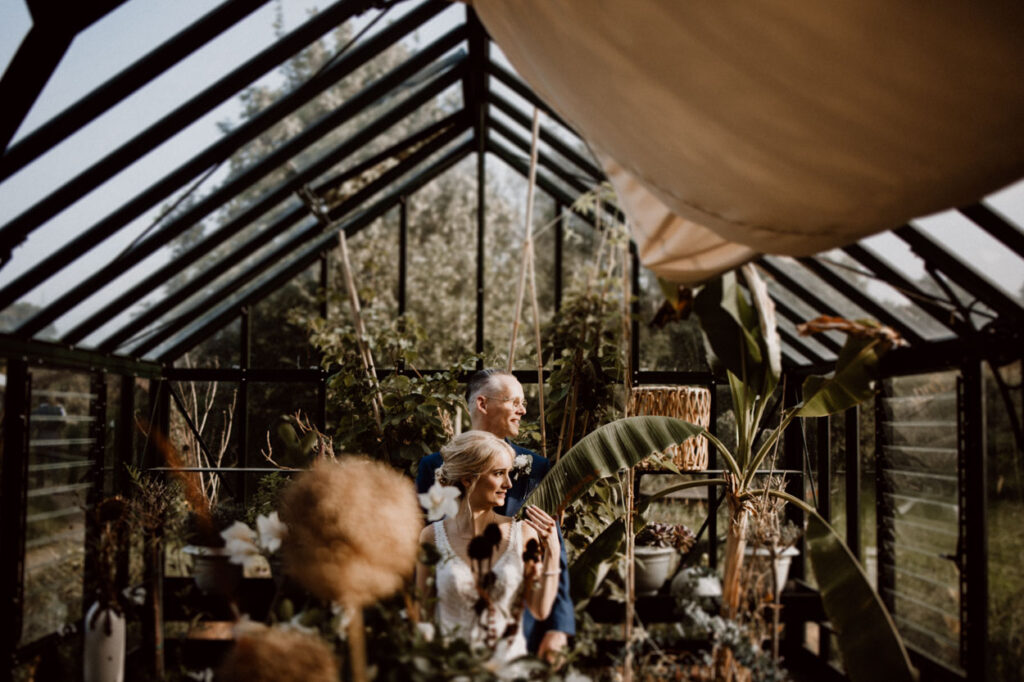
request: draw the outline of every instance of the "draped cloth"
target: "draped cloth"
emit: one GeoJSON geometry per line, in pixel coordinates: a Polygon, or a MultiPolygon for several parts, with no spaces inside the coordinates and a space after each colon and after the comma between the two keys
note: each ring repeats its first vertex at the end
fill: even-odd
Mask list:
{"type": "Polygon", "coordinates": [[[893,2],[874,0],[709,2],[698,0],[473,0],[472,4],[489,33],[528,85],[585,139],[604,167],[629,217],[644,265],[674,281],[695,282],[763,253],[806,255],[849,243],[929,213],[972,202],[1024,175],[1024,54],[1019,41],[1024,32],[1024,3],[1007,1],[893,2]]]}

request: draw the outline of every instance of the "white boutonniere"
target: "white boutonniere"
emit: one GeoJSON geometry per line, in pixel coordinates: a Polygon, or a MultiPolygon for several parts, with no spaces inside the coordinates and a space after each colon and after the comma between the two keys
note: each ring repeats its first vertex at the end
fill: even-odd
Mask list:
{"type": "Polygon", "coordinates": [[[519,454],[514,458],[512,477],[517,480],[520,476],[531,474],[532,469],[532,456],[525,454],[519,454]]]}

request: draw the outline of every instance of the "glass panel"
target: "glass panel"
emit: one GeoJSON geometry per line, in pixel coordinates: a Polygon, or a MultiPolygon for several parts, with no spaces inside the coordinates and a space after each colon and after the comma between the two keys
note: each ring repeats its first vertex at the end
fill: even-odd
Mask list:
{"type": "MultiPolygon", "coordinates": [[[[185,468],[212,468],[237,466],[239,462],[237,413],[239,386],[232,382],[177,381],[170,384],[185,408],[184,413],[175,399],[171,398],[170,441],[178,453],[185,468]]],[[[238,480],[211,472],[196,472],[203,494],[212,506],[226,499],[238,499],[238,480]]]]}
{"type": "Polygon", "coordinates": [[[1019,181],[999,191],[986,197],[984,203],[995,209],[1019,229],[1024,225],[1024,181],[1019,181]]]}
{"type": "MultiPolygon", "coordinates": [[[[763,258],[812,294],[819,298],[841,316],[850,319],[870,317],[862,308],[847,299],[807,269],[802,266],[793,258],[781,256],[767,256],[763,258]]],[[[824,310],[816,311],[816,315],[831,314],[824,310]]],[[[766,279],[771,276],[766,274],[766,279]]]]}
{"type": "Polygon", "coordinates": [[[94,420],[90,407],[97,396],[90,392],[90,379],[87,374],[43,369],[31,371],[31,404],[27,503],[23,625],[20,644],[27,644],[55,631],[81,617],[85,552],[85,513],[93,466],[91,450],[95,442],[90,433],[94,420]]]}
{"type": "Polygon", "coordinates": [[[943,246],[946,250],[973,269],[979,276],[995,285],[1020,303],[1024,303],[1024,260],[964,215],[956,211],[948,211],[911,221],[943,246]]]}
{"type": "Polygon", "coordinates": [[[685,319],[671,320],[667,307],[659,314],[667,303],[654,275],[645,268],[641,268],[640,275],[639,308],[639,336],[634,342],[639,344],[639,370],[708,371],[702,334],[696,316],[691,315],[685,319]],[[658,320],[667,320],[663,325],[659,326],[658,320]]]}
{"type": "MultiPolygon", "coordinates": [[[[485,351],[495,364],[505,367],[513,327],[516,298],[522,264],[527,181],[515,172],[507,175],[499,188],[496,183],[489,183],[487,190],[487,222],[485,236],[485,351]]],[[[552,318],[554,303],[554,231],[548,227],[534,241],[536,290],[542,329],[552,318]]],[[[515,365],[517,369],[537,369],[532,305],[529,284],[526,280],[522,302],[522,312],[516,338],[515,365]]],[[[555,202],[539,188],[535,190],[532,229],[537,231],[555,219],[555,202]]],[[[497,157],[489,156],[486,163],[505,165],[497,157]]]]}
{"type": "Polygon", "coordinates": [[[444,367],[456,357],[473,352],[475,333],[476,211],[475,157],[470,156],[429,183],[409,198],[407,206],[408,225],[407,314],[425,330],[427,340],[416,349],[421,355],[424,368],[444,367]]]}
{"type": "MultiPolygon", "coordinates": [[[[876,257],[891,266],[918,287],[923,294],[930,296],[942,306],[955,311],[955,306],[950,302],[948,297],[926,270],[924,261],[911,250],[908,244],[889,231],[862,240],[860,244],[876,257]]],[[[982,301],[975,304],[972,309],[972,320],[976,326],[982,326],[996,317],[982,301]]],[[[948,283],[961,301],[969,302],[974,298],[953,282],[948,283]]]]}
{"type": "Polygon", "coordinates": [[[829,426],[830,444],[829,450],[830,466],[830,478],[828,482],[828,489],[819,491],[820,496],[828,495],[830,501],[831,515],[831,525],[843,540],[847,542],[847,531],[846,488],[847,472],[845,430],[847,415],[846,411],[830,416],[829,426]]]}
{"type": "Polygon", "coordinates": [[[4,3],[0,11],[0,60],[0,72],[5,72],[11,59],[13,58],[32,25],[32,19],[28,9],[23,0],[17,0],[4,3]]]}
{"type": "Polygon", "coordinates": [[[816,257],[819,262],[831,271],[876,301],[895,317],[928,340],[938,340],[953,337],[953,332],[930,316],[913,303],[912,299],[882,280],[875,277],[862,266],[839,249],[834,249],[816,257]]]}
{"type": "MultiPolygon", "coordinates": [[[[819,316],[820,313],[766,275],[765,280],[771,296],[777,305],[777,316],[781,323],[785,323],[792,326],[809,321],[819,316]],[[782,308],[786,308],[791,315],[787,315],[782,308]]],[[[815,334],[812,338],[819,339],[825,335],[841,348],[846,338],[840,332],[829,332],[815,334]]]]}
{"type": "MultiPolygon", "coordinates": [[[[315,425],[319,413],[318,385],[314,383],[275,383],[253,382],[248,385],[248,418],[247,451],[244,462],[246,466],[257,468],[274,466],[260,453],[266,452],[270,442],[270,454],[279,465],[300,468],[309,466],[309,462],[290,460],[273,431],[281,418],[299,413],[315,425]]],[[[246,479],[247,504],[251,502],[261,479],[266,474],[249,474],[246,479]]]]}
{"type": "Polygon", "coordinates": [[[320,267],[318,263],[250,308],[251,342],[250,367],[290,367],[301,368],[319,365],[319,356],[308,340],[304,319],[319,314],[319,305],[317,299],[320,267]]]}
{"type": "Polygon", "coordinates": [[[240,319],[236,319],[197,344],[191,349],[187,351],[174,362],[174,367],[240,367],[240,342],[241,326],[240,319]]]}
{"type": "Polygon", "coordinates": [[[862,564],[872,586],[877,590],[878,585],[877,530],[876,520],[877,516],[876,500],[877,496],[876,479],[876,456],[875,403],[866,403],[858,410],[861,460],[860,495],[859,515],[861,532],[862,564]]]}
{"type": "Polygon", "coordinates": [[[1021,362],[1018,361],[998,369],[1003,380],[1010,387],[1011,405],[1007,406],[989,367],[985,365],[986,453],[988,468],[988,554],[987,558],[989,595],[987,679],[1019,682],[1024,679],[1024,624],[1020,616],[1020,608],[1024,601],[1024,575],[1021,570],[1024,553],[1024,535],[1020,531],[1021,520],[1024,516],[1024,475],[1018,446],[1015,441],[1009,409],[1016,413],[1018,425],[1023,415],[1021,393],[1021,362]]]}
{"type": "Polygon", "coordinates": [[[883,559],[893,563],[879,568],[888,576],[891,589],[883,586],[883,598],[891,599],[893,615],[906,642],[949,665],[960,666],[959,595],[959,572],[956,558],[959,533],[956,388],[957,372],[893,378],[891,395],[882,399],[885,421],[879,425],[886,455],[881,463],[884,489],[883,516],[880,520],[893,538],[893,555],[883,559]]]}

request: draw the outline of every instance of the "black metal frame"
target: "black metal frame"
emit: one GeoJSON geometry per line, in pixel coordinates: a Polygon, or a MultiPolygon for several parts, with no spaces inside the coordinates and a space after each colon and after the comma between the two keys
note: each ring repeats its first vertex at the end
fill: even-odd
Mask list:
{"type": "MultiPolygon", "coordinates": [[[[163,385],[172,380],[238,381],[242,453],[246,452],[249,381],[298,381],[318,384],[319,426],[326,424],[326,372],[320,369],[271,369],[251,367],[249,309],[290,279],[319,262],[321,287],[328,289],[327,252],[335,246],[341,229],[349,237],[393,209],[398,208],[399,313],[405,313],[409,224],[407,203],[417,190],[472,153],[476,153],[477,198],[475,350],[483,352],[487,158],[490,154],[527,178],[531,119],[493,84],[499,83],[567,130],[573,130],[517,76],[491,58],[489,37],[470,8],[465,22],[429,44],[342,104],[74,286],[10,334],[0,334],[0,355],[8,357],[0,560],[5,604],[19,605],[23,556],[29,362],[122,376],[120,424],[115,440],[121,455],[134,461],[134,378],[150,377],[154,426],[167,430],[170,398],[163,385]],[[355,116],[403,90],[417,73],[427,80],[351,136],[264,194],[218,230],[123,291],[63,334],[58,344],[34,338],[43,329],[113,283],[117,277],[355,116]],[[266,223],[216,264],[101,340],[96,351],[76,346],[137,300],[142,300],[226,241],[262,222],[266,223]],[[461,83],[463,107],[328,180],[321,178],[442,92],[461,83]],[[329,228],[310,220],[306,206],[286,204],[295,192],[317,182],[313,191],[355,175],[413,147],[415,151],[331,211],[329,228]],[[174,368],[180,354],[236,319],[241,319],[239,368],[174,368]],[[205,294],[220,272],[237,267],[238,273],[205,294]]],[[[74,35],[123,0],[84,3],[51,21],[42,0],[28,2],[36,22],[0,82],[0,99],[8,104],[0,114],[0,183],[264,4],[265,0],[228,0],[110,79],[16,144],[7,146],[74,35]]],[[[853,244],[843,250],[875,277],[907,295],[913,304],[951,331],[952,338],[931,342],[814,256],[798,260],[817,281],[899,331],[913,346],[887,355],[881,369],[890,376],[961,367],[961,551],[975,559],[986,556],[985,469],[979,337],[961,303],[931,296],[863,245],[853,244]]],[[[164,199],[447,8],[444,0],[427,0],[367,39],[358,42],[321,72],[182,165],[174,169],[0,289],[0,310],[15,302],[164,199]]],[[[48,220],[334,26],[378,4],[370,0],[340,0],[181,105],[0,228],[0,261],[48,220]]],[[[995,312],[1000,333],[984,336],[987,357],[1018,357],[1024,321],[1024,307],[917,227],[906,225],[893,232],[933,268],[995,312]]],[[[536,187],[553,199],[559,217],[571,210],[593,227],[622,216],[617,207],[607,205],[601,218],[573,207],[578,195],[605,180],[600,168],[547,127],[541,125],[536,187]]],[[[987,588],[985,570],[967,570],[963,578],[963,641],[969,676],[984,675],[987,588]]],[[[860,555],[858,410],[846,412],[847,540],[856,557],[860,555]]],[[[1020,257],[1024,257],[1024,231],[989,206],[978,202],[958,211],[1020,257]]],[[[711,386],[713,424],[721,410],[715,390],[719,380],[707,372],[643,372],[638,369],[639,343],[632,344],[633,383],[697,383],[711,386]]],[[[784,329],[786,370],[795,377],[827,368],[832,359],[784,329]]],[[[759,264],[783,289],[821,314],[836,314],[822,298],[764,259],[759,264]]],[[[827,420],[818,422],[820,511],[829,516],[827,420]]],[[[561,309],[564,224],[555,224],[555,309],[561,309]]],[[[786,437],[786,468],[802,469],[803,434],[795,429],[786,437]]],[[[632,244],[633,339],[638,340],[639,258],[632,244]]],[[[17,652],[19,621],[8,619],[0,647],[10,660],[17,652]]],[[[796,311],[777,299],[777,311],[794,325],[802,320],[796,311]]],[[[716,542],[715,495],[709,494],[712,556],[716,542]]],[[[926,669],[945,678],[957,675],[914,654],[926,669]]],[[[836,356],[841,347],[833,337],[819,335],[815,340],[836,356]]],[[[893,538],[879,526],[879,552],[890,551],[893,538]]],[[[120,468],[113,479],[119,491],[127,486],[120,468]]],[[[147,631],[148,646],[158,647],[159,633],[147,631]]],[[[536,375],[527,371],[520,381],[534,384],[536,375]]],[[[142,462],[157,464],[151,447],[142,462]]],[[[795,380],[786,403],[797,400],[795,380]]]]}

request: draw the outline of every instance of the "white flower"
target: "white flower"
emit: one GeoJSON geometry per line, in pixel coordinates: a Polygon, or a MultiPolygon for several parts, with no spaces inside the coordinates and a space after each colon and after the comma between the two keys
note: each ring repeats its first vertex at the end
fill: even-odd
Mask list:
{"type": "Polygon", "coordinates": [[[280,625],[281,629],[298,631],[298,632],[309,635],[314,635],[318,634],[317,629],[306,625],[302,622],[305,614],[305,612],[300,612],[292,617],[289,622],[280,625]]]}
{"type": "Polygon", "coordinates": [[[435,628],[433,624],[429,622],[418,622],[416,628],[426,642],[432,642],[435,635],[435,628]]]}
{"type": "Polygon", "coordinates": [[[185,674],[188,678],[202,682],[212,682],[214,678],[213,670],[211,668],[207,668],[201,671],[186,671],[185,674]]]}
{"type": "Polygon", "coordinates": [[[279,520],[278,513],[279,512],[275,511],[268,515],[258,515],[256,523],[259,534],[259,545],[269,552],[273,553],[279,549],[283,540],[287,533],[287,526],[279,520]]]}
{"type": "Polygon", "coordinates": [[[570,669],[564,678],[564,682],[591,682],[591,678],[586,675],[581,673],[574,669],[570,669]]]}
{"type": "Polygon", "coordinates": [[[236,521],[229,527],[219,533],[226,543],[234,539],[247,541],[252,544],[256,539],[256,533],[244,523],[240,521],[236,521]]]}
{"type": "Polygon", "coordinates": [[[261,564],[261,555],[257,546],[248,540],[236,538],[229,538],[225,545],[225,551],[228,553],[230,562],[242,565],[246,570],[254,568],[261,564]]]}
{"type": "Polygon", "coordinates": [[[461,493],[456,486],[443,486],[439,483],[435,483],[427,492],[419,495],[419,504],[427,510],[427,517],[429,521],[437,521],[447,516],[454,517],[458,512],[458,504],[457,499],[461,493]]]}
{"type": "Polygon", "coordinates": [[[520,454],[515,457],[513,465],[514,472],[514,476],[517,477],[521,475],[529,475],[532,470],[532,456],[525,454],[520,454]]]}

